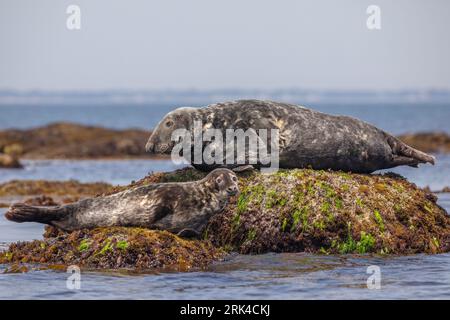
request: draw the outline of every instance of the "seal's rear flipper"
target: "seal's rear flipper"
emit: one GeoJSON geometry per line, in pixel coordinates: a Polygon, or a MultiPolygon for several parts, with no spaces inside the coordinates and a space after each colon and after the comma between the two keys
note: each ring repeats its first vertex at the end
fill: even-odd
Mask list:
{"type": "Polygon", "coordinates": [[[387,140],[392,149],[393,153],[394,153],[394,157],[406,157],[416,161],[418,163],[428,163],[435,164],[435,157],[414,148],[413,148],[405,143],[394,137],[388,136],[387,140]]]}
{"type": "Polygon", "coordinates": [[[413,148],[403,143],[403,144],[400,148],[400,152],[405,156],[413,158],[423,163],[431,163],[433,166],[435,163],[435,157],[413,148]]]}
{"type": "Polygon", "coordinates": [[[51,208],[39,207],[31,206],[20,203],[11,206],[5,215],[8,220],[21,223],[22,222],[37,222],[47,224],[53,221],[62,219],[63,217],[61,210],[57,207],[55,208],[51,208]]]}

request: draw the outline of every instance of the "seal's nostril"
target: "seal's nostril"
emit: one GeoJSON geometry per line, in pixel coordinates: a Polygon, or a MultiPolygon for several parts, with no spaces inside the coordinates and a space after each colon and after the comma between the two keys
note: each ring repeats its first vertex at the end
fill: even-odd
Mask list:
{"type": "Polygon", "coordinates": [[[228,187],[227,190],[228,193],[236,193],[237,192],[237,188],[235,187],[228,187]]]}

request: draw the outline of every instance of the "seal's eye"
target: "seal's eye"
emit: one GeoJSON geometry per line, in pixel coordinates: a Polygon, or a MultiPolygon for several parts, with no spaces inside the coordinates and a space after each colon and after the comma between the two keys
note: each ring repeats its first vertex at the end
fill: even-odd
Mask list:
{"type": "Polygon", "coordinates": [[[167,126],[165,127],[171,127],[173,124],[173,122],[169,120],[170,121],[167,121],[165,125],[167,126]]]}
{"type": "Polygon", "coordinates": [[[232,181],[236,182],[237,181],[237,177],[235,176],[233,176],[232,179],[232,181]]]}

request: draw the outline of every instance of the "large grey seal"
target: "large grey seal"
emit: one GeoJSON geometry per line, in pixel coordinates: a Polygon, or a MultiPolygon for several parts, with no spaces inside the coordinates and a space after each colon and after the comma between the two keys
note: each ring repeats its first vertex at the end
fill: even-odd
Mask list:
{"type": "Polygon", "coordinates": [[[131,189],[107,196],[81,200],[75,203],[51,208],[29,206],[22,204],[14,204],[5,215],[7,219],[17,222],[37,222],[51,225],[67,231],[71,231],[84,228],[115,226],[132,226],[166,230],[184,236],[195,236],[199,235],[211,216],[221,211],[227,203],[230,197],[238,192],[237,178],[234,172],[227,169],[216,169],[201,180],[192,182],[180,183],[166,183],[152,184],[131,189]]]}
{"type": "MultiPolygon", "coordinates": [[[[158,153],[170,153],[175,144],[171,139],[172,133],[177,129],[184,128],[192,132],[195,121],[201,121],[204,131],[208,128],[215,128],[224,131],[228,129],[279,129],[279,167],[284,168],[301,168],[310,167],[314,169],[329,169],[365,173],[369,173],[381,169],[390,168],[401,165],[406,165],[417,167],[419,163],[434,163],[434,157],[413,148],[375,126],[351,117],[330,115],[292,104],[255,100],[240,100],[214,104],[201,108],[179,108],[167,114],[155,128],[146,145],[147,151],[158,153]]],[[[201,170],[211,170],[217,167],[226,167],[232,169],[238,165],[234,164],[211,164],[201,163],[192,165],[201,170]]],[[[262,167],[262,163],[256,163],[253,167],[262,167]]],[[[209,143],[204,142],[203,149],[209,143]]]]}

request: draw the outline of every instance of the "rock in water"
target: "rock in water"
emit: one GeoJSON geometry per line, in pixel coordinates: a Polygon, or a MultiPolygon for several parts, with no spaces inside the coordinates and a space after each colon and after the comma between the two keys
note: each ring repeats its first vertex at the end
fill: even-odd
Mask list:
{"type": "MultiPolygon", "coordinates": [[[[436,196],[417,187],[400,176],[393,174],[378,175],[352,174],[342,172],[305,169],[294,169],[268,174],[246,172],[239,175],[240,194],[230,201],[222,213],[216,214],[210,221],[203,235],[204,240],[184,240],[170,233],[144,229],[119,227],[82,230],[66,233],[50,228],[45,236],[45,240],[11,244],[8,251],[0,253],[0,263],[37,263],[71,265],[76,264],[83,267],[108,269],[127,268],[142,270],[167,267],[182,270],[201,268],[223,257],[224,251],[237,251],[241,253],[288,252],[337,253],[369,253],[392,254],[437,253],[450,251],[450,218],[446,211],[436,204],[436,196]]],[[[173,172],[153,174],[128,186],[115,188],[112,193],[151,183],[191,181],[201,179],[206,173],[187,168],[173,172]]]]}
{"type": "Polygon", "coordinates": [[[213,261],[221,258],[224,254],[223,250],[213,247],[208,241],[192,240],[186,240],[165,231],[158,231],[136,228],[116,227],[78,230],[71,233],[64,232],[51,227],[46,227],[46,232],[43,240],[37,240],[30,242],[20,242],[11,244],[7,252],[0,253],[0,263],[12,264],[17,263],[44,264],[54,268],[62,266],[77,265],[82,268],[89,269],[123,269],[144,270],[159,269],[185,271],[202,268],[206,266],[213,261]]]}
{"type": "MultiPolygon", "coordinates": [[[[392,173],[381,175],[359,174],[332,171],[305,169],[281,170],[271,174],[262,174],[255,171],[240,173],[239,179],[240,194],[235,200],[231,199],[224,211],[211,219],[204,235],[217,246],[244,253],[283,252],[352,253],[394,253],[398,254],[450,252],[450,217],[446,211],[436,203],[436,196],[418,187],[399,175],[392,173]]],[[[206,173],[193,169],[187,168],[173,172],[151,175],[135,183],[137,185],[156,182],[189,181],[201,178],[206,173]]]]}
{"type": "Polygon", "coordinates": [[[0,168],[6,168],[19,169],[24,167],[22,165],[18,159],[10,155],[6,154],[0,154],[0,168]]]}
{"type": "Polygon", "coordinates": [[[235,205],[229,207],[221,214],[212,219],[207,230],[208,238],[218,246],[225,246],[243,253],[252,253],[298,251],[332,253],[393,253],[398,254],[446,252],[450,250],[450,217],[445,210],[436,204],[436,197],[394,174],[380,175],[349,174],[344,172],[316,171],[308,169],[282,170],[272,175],[254,174],[240,179],[241,192],[235,205]]]}

